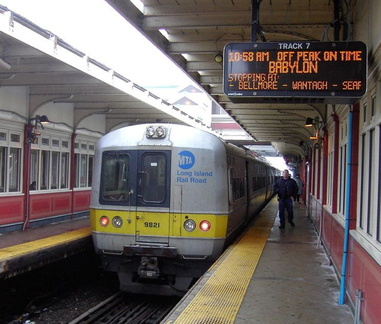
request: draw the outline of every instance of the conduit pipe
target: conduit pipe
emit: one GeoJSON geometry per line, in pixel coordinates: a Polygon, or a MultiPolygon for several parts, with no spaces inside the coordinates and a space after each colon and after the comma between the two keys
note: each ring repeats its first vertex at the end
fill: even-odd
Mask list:
{"type": "Polygon", "coordinates": [[[353,111],[354,110],[350,109],[348,117],[348,138],[347,142],[348,147],[347,152],[347,169],[346,186],[345,209],[345,222],[344,231],[343,254],[342,258],[341,279],[340,288],[339,305],[343,305],[345,303],[346,287],[346,275],[347,265],[348,247],[350,224],[350,200],[351,188],[352,154],[352,140],[353,136],[352,132],[353,118],[353,111]]]}

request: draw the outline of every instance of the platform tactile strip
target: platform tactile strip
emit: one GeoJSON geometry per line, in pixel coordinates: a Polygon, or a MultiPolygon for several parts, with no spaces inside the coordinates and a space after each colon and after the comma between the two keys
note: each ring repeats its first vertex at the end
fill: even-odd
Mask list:
{"type": "Polygon", "coordinates": [[[190,303],[173,323],[180,324],[224,324],[233,323],[238,312],[243,299],[267,240],[274,220],[266,220],[262,219],[260,223],[252,226],[242,238],[230,251],[222,263],[218,265],[211,276],[190,303]]]}

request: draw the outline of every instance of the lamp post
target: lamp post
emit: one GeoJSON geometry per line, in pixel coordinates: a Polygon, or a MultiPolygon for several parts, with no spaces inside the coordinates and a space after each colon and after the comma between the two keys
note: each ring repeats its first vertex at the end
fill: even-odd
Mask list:
{"type": "MultiPolygon", "coordinates": [[[[30,211],[30,184],[29,186],[31,172],[30,168],[31,160],[31,144],[37,143],[37,137],[42,134],[36,129],[40,123],[41,128],[44,129],[43,124],[50,122],[46,115],[37,115],[33,118],[29,118],[28,122],[25,126],[24,131],[25,141],[26,145],[24,145],[24,157],[23,166],[24,170],[23,175],[24,173],[23,191],[25,195],[25,208],[24,215],[23,230],[29,227],[30,211]]],[[[37,189],[37,185],[36,187],[33,189],[37,189]]]]}

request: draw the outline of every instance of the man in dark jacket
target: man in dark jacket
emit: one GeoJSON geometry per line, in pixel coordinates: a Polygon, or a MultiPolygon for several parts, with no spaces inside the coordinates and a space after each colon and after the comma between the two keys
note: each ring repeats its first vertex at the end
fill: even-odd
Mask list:
{"type": "Polygon", "coordinates": [[[296,195],[298,191],[298,187],[296,182],[290,176],[288,170],[284,170],[282,173],[282,178],[278,179],[274,185],[274,190],[278,195],[279,207],[280,229],[285,229],[285,218],[284,211],[286,208],[288,219],[288,221],[293,228],[295,225],[293,221],[293,200],[292,198],[296,195]]]}

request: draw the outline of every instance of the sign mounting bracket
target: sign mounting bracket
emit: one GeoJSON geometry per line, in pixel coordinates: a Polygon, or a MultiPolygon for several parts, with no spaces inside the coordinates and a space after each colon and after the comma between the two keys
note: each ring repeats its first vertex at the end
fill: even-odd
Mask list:
{"type": "Polygon", "coordinates": [[[263,0],[252,0],[252,16],[251,35],[251,39],[252,43],[257,41],[257,36],[259,36],[262,41],[265,42],[267,41],[263,33],[263,31],[259,21],[259,11],[260,5],[263,0]]]}

